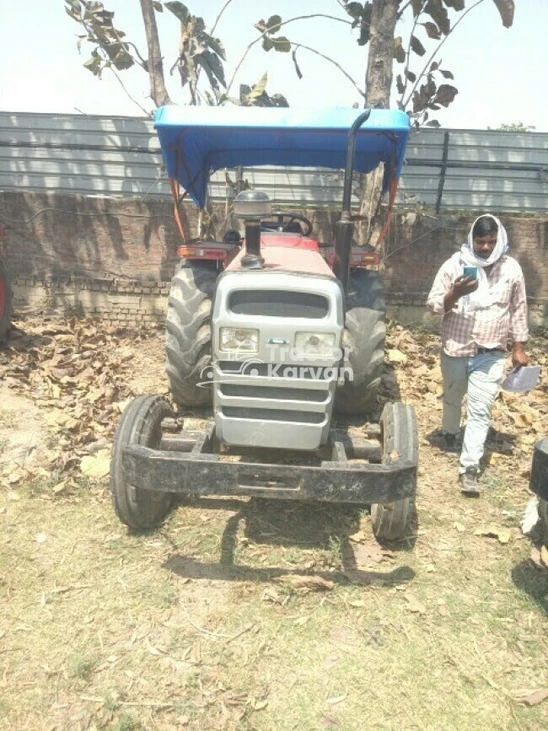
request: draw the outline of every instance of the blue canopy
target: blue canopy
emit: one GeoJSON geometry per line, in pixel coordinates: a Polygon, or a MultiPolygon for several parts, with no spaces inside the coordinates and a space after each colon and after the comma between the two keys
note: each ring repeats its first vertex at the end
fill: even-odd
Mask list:
{"type": "MultiPolygon", "coordinates": [[[[220,107],[200,107],[167,105],[158,109],[155,116],[155,124],[169,176],[178,181],[200,208],[205,205],[209,176],[217,169],[265,165],[343,169],[346,163],[348,133],[353,123],[363,110],[344,108],[317,110],[226,106],[220,107]]],[[[358,134],[356,147],[355,170],[366,173],[376,168],[381,162],[385,163],[384,189],[388,189],[393,179],[400,176],[410,129],[409,118],[401,111],[374,109],[358,134]]]]}

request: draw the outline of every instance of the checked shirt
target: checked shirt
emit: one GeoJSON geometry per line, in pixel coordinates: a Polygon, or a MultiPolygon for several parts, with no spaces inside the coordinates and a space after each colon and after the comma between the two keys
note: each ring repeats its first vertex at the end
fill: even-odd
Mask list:
{"type": "Polygon", "coordinates": [[[474,356],[478,348],[499,349],[506,351],[509,339],[515,342],[525,342],[528,337],[528,328],[526,290],[522,269],[516,260],[505,254],[486,272],[491,303],[488,307],[461,313],[458,302],[450,312],[444,313],[444,299],[456,278],[462,275],[462,264],[459,254],[455,254],[440,267],[427,300],[427,307],[432,313],[443,314],[441,339],[443,351],[448,355],[454,357],[474,356]]]}

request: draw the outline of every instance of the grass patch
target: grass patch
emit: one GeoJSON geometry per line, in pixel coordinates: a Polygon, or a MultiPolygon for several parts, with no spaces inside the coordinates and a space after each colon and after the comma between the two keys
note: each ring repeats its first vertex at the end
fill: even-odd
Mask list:
{"type": "MultiPolygon", "coordinates": [[[[225,729],[229,731],[315,731],[323,728],[440,731],[540,730],[548,727],[548,701],[530,708],[515,700],[524,691],[548,687],[548,574],[530,562],[531,541],[520,534],[519,522],[529,498],[526,479],[532,453],[520,444],[517,430],[514,456],[494,459],[482,479],[481,499],[463,499],[456,486],[457,457],[441,452],[427,437],[439,427],[440,412],[429,366],[417,382],[411,359],[398,373],[401,397],[417,406],[421,445],[417,535],[406,545],[381,547],[373,540],[368,512],[348,506],[299,505],[266,500],[226,499],[192,500],[178,506],[161,530],[135,535],[116,520],[105,483],[78,481],[68,494],[51,495],[60,474],[0,491],[0,608],[0,729],[28,731],[47,729],[225,729]]],[[[420,331],[409,345],[406,332],[393,325],[394,346],[434,360],[434,341],[420,331]]],[[[510,433],[514,421],[501,411],[502,426],[510,433]]],[[[539,409],[538,431],[548,432],[545,416],[539,409]]]]}

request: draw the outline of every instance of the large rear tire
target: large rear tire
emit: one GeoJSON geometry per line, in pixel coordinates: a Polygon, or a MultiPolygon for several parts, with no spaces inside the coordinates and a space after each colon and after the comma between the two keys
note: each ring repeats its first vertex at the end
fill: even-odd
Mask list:
{"type": "Polygon", "coordinates": [[[161,440],[161,424],[164,418],[173,416],[173,411],[165,399],[159,396],[140,396],[133,400],[126,408],[123,413],[115,435],[111,462],[110,483],[115,511],[120,520],[129,527],[139,530],[152,528],[160,524],[169,512],[173,503],[173,494],[145,490],[135,487],[128,483],[124,475],[122,463],[122,456],[124,448],[129,445],[139,445],[151,448],[159,448],[161,440]]]}
{"type": "Polygon", "coordinates": [[[181,407],[200,407],[210,405],[212,400],[212,389],[198,385],[207,379],[211,356],[211,316],[212,298],[218,273],[213,265],[199,262],[185,262],[179,269],[172,280],[168,303],[166,330],[166,369],[171,392],[175,403],[181,407]]]}
{"type": "Polygon", "coordinates": [[[368,415],[375,409],[383,370],[386,333],[384,288],[378,271],[354,270],[350,276],[343,341],[345,368],[349,368],[349,377],[342,386],[337,389],[335,407],[338,413],[352,415],[368,415]]]}
{"type": "MultiPolygon", "coordinates": [[[[400,459],[405,460],[412,460],[418,463],[418,431],[416,415],[413,407],[400,403],[386,403],[380,420],[382,444],[382,463],[387,464],[400,459]]],[[[415,511],[415,495],[395,502],[383,504],[373,504],[371,508],[372,528],[376,538],[382,540],[398,540],[404,538],[409,534],[415,511]]]]}
{"type": "Polygon", "coordinates": [[[544,538],[548,545],[548,501],[544,500],[543,498],[539,498],[539,503],[538,510],[544,537],[544,538]]]}
{"type": "Polygon", "coordinates": [[[12,292],[5,265],[1,257],[0,259],[0,343],[3,342],[10,328],[12,312],[12,292]]]}

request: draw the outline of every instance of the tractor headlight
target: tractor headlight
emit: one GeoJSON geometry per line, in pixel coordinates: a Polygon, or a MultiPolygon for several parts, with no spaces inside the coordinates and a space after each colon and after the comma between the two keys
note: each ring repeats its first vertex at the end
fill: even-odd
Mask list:
{"type": "Polygon", "coordinates": [[[305,356],[336,357],[338,352],[336,345],[336,335],[333,333],[326,333],[320,332],[316,333],[310,332],[302,332],[296,334],[294,347],[296,355],[301,356],[305,356]]]}
{"type": "Polygon", "coordinates": [[[246,328],[221,327],[220,330],[220,350],[228,352],[257,353],[259,348],[259,330],[246,328]]]}

